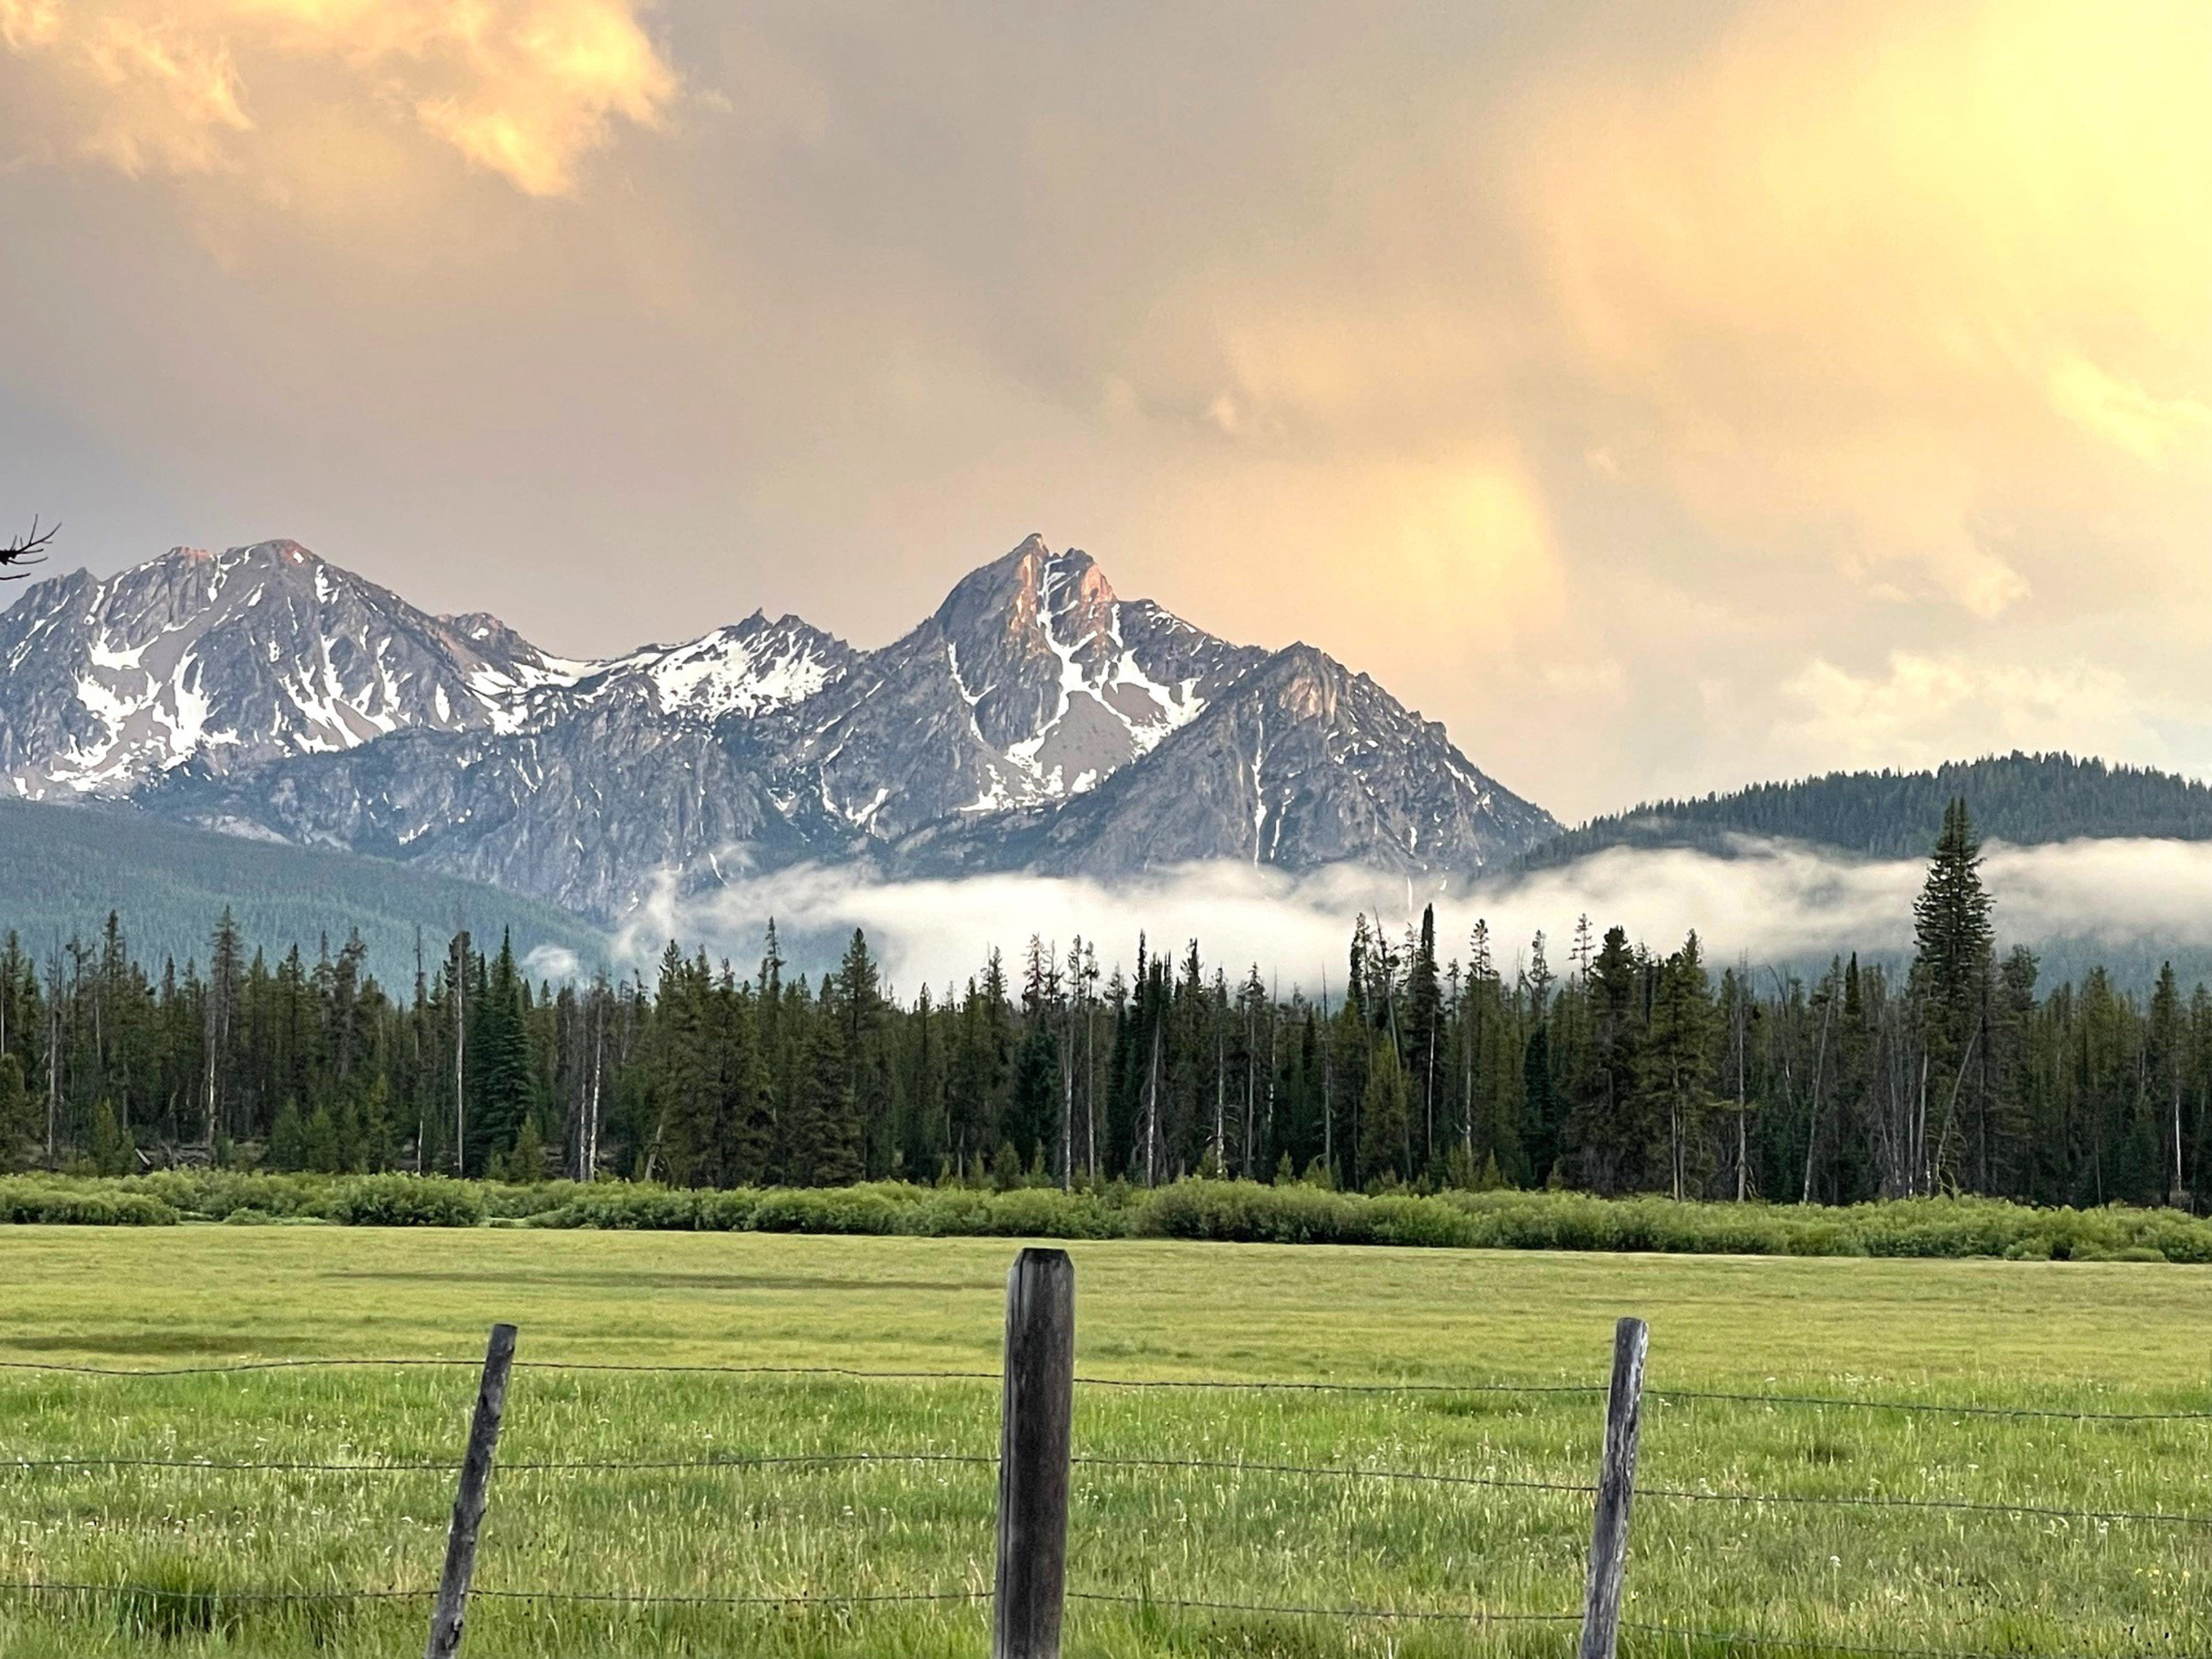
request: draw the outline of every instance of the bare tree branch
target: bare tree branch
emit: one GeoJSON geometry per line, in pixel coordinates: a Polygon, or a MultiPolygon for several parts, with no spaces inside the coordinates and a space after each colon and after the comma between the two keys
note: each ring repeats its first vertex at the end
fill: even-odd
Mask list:
{"type": "MultiPolygon", "coordinates": [[[[41,531],[38,518],[34,516],[29,532],[21,537],[0,544],[0,567],[16,567],[43,563],[45,551],[52,544],[60,526],[58,522],[41,531]]],[[[0,581],[24,580],[30,572],[21,568],[0,568],[0,581]]]]}

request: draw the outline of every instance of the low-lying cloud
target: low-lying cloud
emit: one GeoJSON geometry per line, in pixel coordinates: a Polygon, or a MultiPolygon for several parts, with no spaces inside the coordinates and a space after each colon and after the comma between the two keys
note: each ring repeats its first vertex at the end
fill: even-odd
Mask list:
{"type": "MultiPolygon", "coordinates": [[[[889,882],[848,869],[806,866],[740,879],[704,894],[681,893],[672,879],[620,930],[617,959],[647,965],[671,937],[750,967],[769,918],[776,920],[795,969],[823,966],[854,928],[865,930],[890,981],[902,993],[964,983],[995,946],[1015,965],[1033,934],[1064,953],[1077,936],[1095,944],[1102,967],[1133,965],[1140,932],[1152,951],[1179,955],[1195,937],[1206,962],[1239,977],[1251,963],[1284,991],[1340,991],[1353,919],[1363,912],[1395,937],[1435,903],[1441,952],[1464,959],[1474,923],[1487,921],[1496,964],[1509,978],[1530,964],[1534,937],[1543,932],[1552,970],[1563,972],[1577,920],[1586,914],[1598,930],[1617,924],[1654,948],[1671,947],[1695,929],[1711,962],[1795,963],[1852,951],[1886,956],[1910,949],[1912,902],[1925,874],[1919,860],[1853,860],[1798,844],[1744,840],[1729,857],[1692,849],[1609,849],[1559,868],[1430,886],[1348,866],[1303,876],[1227,863],[1178,867],[1120,883],[1015,874],[889,882]]],[[[1984,867],[2004,945],[2063,940],[2119,949],[2152,941],[2176,951],[2212,948],[2212,843],[2102,839],[2034,848],[1990,847],[1984,867]]]]}

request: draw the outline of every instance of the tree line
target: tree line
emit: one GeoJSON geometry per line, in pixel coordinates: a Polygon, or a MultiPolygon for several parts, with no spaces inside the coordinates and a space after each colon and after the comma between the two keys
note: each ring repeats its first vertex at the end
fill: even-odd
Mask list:
{"type": "Polygon", "coordinates": [[[1447,946],[1430,910],[1400,936],[1358,918],[1340,981],[1283,996],[1253,967],[1233,977],[1193,939],[1170,952],[1139,938],[1133,971],[1103,970],[1094,941],[1031,942],[1012,963],[994,951],[963,985],[894,996],[859,931],[832,972],[792,973],[770,922],[760,958],[740,969],[670,945],[653,973],[534,983],[504,939],[492,949],[461,933],[397,989],[368,974],[361,941],[249,957],[227,912],[202,963],[136,960],[119,918],[38,958],[12,933],[0,950],[0,1164],[125,1171],[179,1160],[298,1170],[440,1171],[518,1179],[624,1176],[695,1187],[824,1186],[889,1176],[995,1184],[1164,1183],[1195,1173],[1366,1188],[1564,1186],[1600,1193],[1838,1202],[1966,1190],[2041,1203],[2196,1204],[2212,1103],[2212,989],[2182,990],[2169,966],[2146,996],[2124,992],[2102,970],[2045,989],[2031,951],[1998,954],[1976,836],[1963,799],[1948,806],[1915,913],[1915,952],[1902,970],[1839,956],[1815,975],[1710,963],[1695,933],[1663,952],[1581,921],[1561,956],[1540,933],[1504,968],[1485,923],[1447,946]]]}
{"type": "Polygon", "coordinates": [[[1927,830],[1954,798],[1969,797],[1983,831],[2015,847],[2100,837],[2155,837],[2196,841],[2212,839],[2212,784],[2166,773],[2063,753],[2014,753],[1946,764],[1929,771],[1838,772],[1806,779],[1756,784],[1726,794],[1648,802],[1622,812],[1598,817],[1540,845],[1524,858],[1527,864],[1557,866],[1611,846],[1693,847],[1727,857],[1742,836],[1811,842],[1879,857],[1911,858],[1925,851],[1927,830]]]}

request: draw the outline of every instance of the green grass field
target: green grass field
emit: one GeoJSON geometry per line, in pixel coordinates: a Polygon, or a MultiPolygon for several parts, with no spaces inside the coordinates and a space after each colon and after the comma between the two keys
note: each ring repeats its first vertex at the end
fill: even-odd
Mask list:
{"type": "MultiPolygon", "coordinates": [[[[2212,1269],[2165,1265],[1729,1259],[1118,1242],[1078,1245],[1079,1373],[1098,1377],[1602,1385],[1618,1314],[1651,1322],[1650,1387],[2122,1412],[2206,1409],[2212,1269]]],[[[2212,1653],[2212,1527],[2085,1516],[2086,1511],[2212,1515],[2212,1421],[2104,1422],[1659,1399],[1648,1406],[1626,1615],[1635,1625],[1763,1637],[1774,1645],[1629,1632],[1622,1651],[1649,1659],[1827,1652],[1821,1644],[2094,1658],[2212,1653]],[[2043,1515],[1671,1498],[1656,1492],[1880,1497],[2042,1506],[2043,1515]]],[[[143,1368],[273,1358],[477,1357],[489,1322],[516,1322],[527,1361],[995,1370],[1010,1243],[994,1240],[193,1226],[157,1230],[0,1230],[0,1360],[143,1368]]],[[[416,1590],[436,1581],[451,1474],[30,1467],[26,1460],[124,1456],[383,1463],[456,1460],[475,1383],[471,1370],[361,1366],[136,1379],[0,1370],[0,1581],[112,1587],[68,1594],[0,1591],[0,1659],[112,1653],[393,1655],[420,1648],[428,1601],[207,1600],[228,1590],[416,1590]]],[[[477,1581],[485,1591],[769,1598],[988,1591],[991,1573],[995,1382],[520,1369],[516,1375],[477,1581]],[[630,1470],[531,1468],[526,1464],[853,1453],[930,1452],[982,1461],[630,1470]]],[[[1151,1602],[1073,1601],[1066,1647],[1074,1655],[1566,1655],[1574,1625],[1471,1621],[1468,1615],[1573,1612],[1590,1524],[1586,1495],[1517,1487],[1090,1463],[1076,1470],[1070,1588],[1151,1602]],[[1422,1620],[1236,1613],[1178,1601],[1428,1611],[1422,1620]]],[[[1364,1468],[1571,1484],[1591,1480],[1601,1430],[1600,1395],[1084,1389],[1077,1395],[1078,1456],[1364,1468]]],[[[492,1597],[476,1605],[470,1655],[976,1656],[988,1648],[983,1601],[766,1607],[492,1597]]]]}

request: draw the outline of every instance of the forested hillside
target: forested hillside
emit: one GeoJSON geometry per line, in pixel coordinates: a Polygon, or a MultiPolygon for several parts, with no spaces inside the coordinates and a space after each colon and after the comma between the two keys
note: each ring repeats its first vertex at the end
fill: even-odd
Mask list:
{"type": "Polygon", "coordinates": [[[1509,978],[1483,926],[1455,946],[1424,927],[1400,939],[1356,924],[1340,999],[1273,998],[1260,973],[1210,961],[1195,939],[1168,951],[1136,940],[1133,972],[1103,971],[1093,942],[1031,943],[1012,965],[994,953],[968,982],[896,1005],[885,997],[866,938],[855,933],[838,969],[815,981],[787,973],[771,927],[760,958],[740,968],[670,945],[652,980],[532,985],[511,946],[459,936],[422,977],[379,984],[359,943],[264,959],[222,926],[193,968],[133,957],[119,928],[48,958],[11,939],[0,953],[0,1148],[9,1158],[118,1170],[192,1145],[225,1164],[656,1176],[684,1185],[836,1184],[873,1175],[1158,1183],[1190,1170],[1311,1178],[1358,1188],[1566,1184],[1595,1191],[1840,1201],[1961,1189],[2044,1202],[2196,1202],[2212,1113],[2212,989],[2184,990],[2169,970],[2138,998],[2100,971],[2046,992],[2026,950],[1997,960],[1972,823],[1952,806],[1915,915],[1916,954],[1897,972],[1844,957],[1812,977],[1714,969],[1696,937],[1655,949],[1584,923],[1564,951],[1538,936],[1509,978]]]}
{"type": "Polygon", "coordinates": [[[1797,781],[1759,784],[1731,793],[1650,803],[1593,820],[1547,842],[1526,856],[1528,865],[1559,865],[1609,847],[1685,846],[1725,853],[1735,836],[1771,837],[1814,842],[1875,857],[1914,857],[1924,852],[1949,800],[1963,796],[1985,836],[2019,846],[2097,837],[2212,838],[2212,786],[2172,775],[2065,755],[2014,753],[1916,772],[1840,772],[1797,781]]]}
{"type": "Polygon", "coordinates": [[[366,949],[365,966],[389,981],[411,971],[418,928],[434,953],[459,925],[489,933],[511,928],[519,951],[552,945],[591,963],[604,954],[604,939],[590,924],[554,906],[484,885],[355,855],[231,836],[157,820],[127,808],[47,805],[0,799],[0,908],[30,950],[43,953],[58,942],[97,932],[111,910],[129,919],[132,945],[149,963],[206,957],[212,921],[228,904],[244,947],[278,957],[295,942],[312,953],[325,936],[336,943],[357,929],[366,949]]]}

